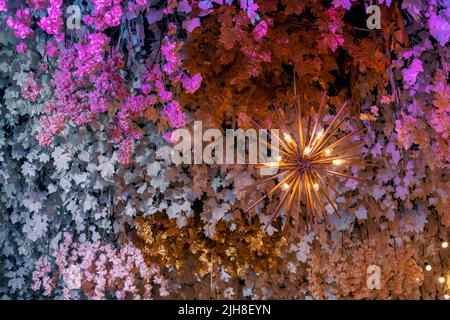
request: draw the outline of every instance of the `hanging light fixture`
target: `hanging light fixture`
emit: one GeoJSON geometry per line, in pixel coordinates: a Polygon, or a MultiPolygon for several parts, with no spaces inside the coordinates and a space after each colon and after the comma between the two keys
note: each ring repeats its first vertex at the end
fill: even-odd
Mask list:
{"type": "MultiPolygon", "coordinates": [[[[329,124],[319,130],[321,115],[326,96],[324,92],[313,128],[310,128],[310,118],[306,127],[298,102],[296,106],[297,120],[297,132],[295,133],[289,129],[278,107],[275,107],[284,131],[280,137],[267,131],[272,140],[278,142],[279,147],[275,147],[273,144],[267,143],[268,147],[282,155],[275,163],[261,163],[258,168],[271,168],[278,167],[281,172],[240,189],[246,190],[266,182],[277,178],[281,180],[265,195],[251,205],[245,212],[249,212],[265,199],[278,190],[282,191],[279,202],[267,223],[266,228],[272,223],[279,213],[284,204],[288,213],[296,203],[296,213],[300,215],[302,201],[306,203],[306,211],[313,222],[319,217],[327,217],[322,199],[325,198],[339,216],[336,202],[332,200],[329,194],[330,190],[338,193],[325,176],[328,175],[348,178],[362,181],[366,181],[340,171],[340,167],[365,166],[374,166],[375,162],[363,161],[360,153],[349,154],[350,151],[355,149],[363,144],[362,140],[356,143],[351,140],[366,129],[360,129],[352,132],[338,139],[338,131],[345,120],[343,116],[348,102],[343,103],[329,124]]],[[[266,129],[255,121],[252,120],[255,125],[261,129],[266,129]]]]}

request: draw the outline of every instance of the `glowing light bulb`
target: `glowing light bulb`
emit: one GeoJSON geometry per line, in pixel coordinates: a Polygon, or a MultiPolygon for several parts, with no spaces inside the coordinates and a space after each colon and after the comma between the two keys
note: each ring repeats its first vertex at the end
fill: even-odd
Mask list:
{"type": "Polygon", "coordinates": [[[445,248],[444,249],[448,247],[448,242],[444,241],[445,242],[442,242],[441,246],[443,247],[441,248],[445,248]]]}
{"type": "Polygon", "coordinates": [[[266,164],[267,166],[272,168],[277,167],[278,167],[279,163],[277,162],[270,162],[266,164]]]}
{"type": "Polygon", "coordinates": [[[307,146],[303,151],[303,155],[308,156],[310,153],[312,149],[310,148],[312,147],[307,146]]]}
{"type": "Polygon", "coordinates": [[[332,162],[332,164],[336,166],[338,165],[342,165],[344,162],[344,160],[340,159],[334,159],[332,162]]]}
{"type": "Polygon", "coordinates": [[[445,294],[444,297],[444,299],[449,300],[450,299],[450,295],[449,294],[445,294]]]}
{"type": "Polygon", "coordinates": [[[317,132],[316,138],[319,139],[322,137],[324,132],[322,128],[321,130],[317,132]]]}
{"type": "Polygon", "coordinates": [[[285,182],[282,186],[282,188],[285,192],[286,191],[289,189],[289,185],[286,183],[285,182]]]}
{"type": "Polygon", "coordinates": [[[332,150],[333,149],[326,149],[325,152],[326,155],[329,156],[331,154],[332,150]]]}
{"type": "Polygon", "coordinates": [[[445,282],[445,278],[442,276],[441,275],[438,279],[439,283],[443,284],[445,282]]]}
{"type": "Polygon", "coordinates": [[[319,184],[318,183],[314,183],[313,185],[313,189],[317,191],[319,190],[319,184]]]}
{"type": "Polygon", "coordinates": [[[425,270],[427,271],[431,271],[432,269],[431,265],[426,264],[428,265],[425,266],[425,270]]]}
{"type": "Polygon", "coordinates": [[[283,135],[285,139],[288,143],[292,143],[293,141],[292,137],[286,132],[285,131],[283,135]]]}

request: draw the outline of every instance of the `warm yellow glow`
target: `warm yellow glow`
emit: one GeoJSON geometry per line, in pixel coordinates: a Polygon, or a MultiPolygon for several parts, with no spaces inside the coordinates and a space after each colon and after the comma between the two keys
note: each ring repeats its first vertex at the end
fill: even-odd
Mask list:
{"type": "Polygon", "coordinates": [[[316,138],[319,139],[323,136],[324,132],[322,128],[321,130],[317,132],[316,138]]]}
{"type": "Polygon", "coordinates": [[[441,245],[443,249],[444,247],[444,249],[448,247],[448,242],[443,242],[441,245]]]}
{"type": "Polygon", "coordinates": [[[314,183],[313,185],[313,189],[317,191],[319,190],[319,184],[318,183],[314,183]]]}
{"type": "Polygon", "coordinates": [[[279,162],[270,162],[266,164],[267,166],[272,168],[277,167],[279,166],[279,162]]]}
{"type": "Polygon", "coordinates": [[[303,155],[308,156],[310,153],[312,149],[310,148],[312,147],[306,146],[304,150],[303,151],[303,155]]]}
{"type": "Polygon", "coordinates": [[[438,279],[439,283],[443,284],[445,282],[445,278],[442,276],[441,275],[438,279]]]}
{"type": "Polygon", "coordinates": [[[328,157],[332,152],[332,149],[326,149],[325,152],[325,153],[328,157]]]}
{"type": "Polygon", "coordinates": [[[293,141],[292,137],[286,132],[285,131],[283,135],[285,139],[288,143],[292,143],[293,141]]]}
{"type": "Polygon", "coordinates": [[[444,297],[444,299],[449,300],[450,299],[450,295],[449,294],[445,294],[444,297]]]}
{"type": "Polygon", "coordinates": [[[332,161],[333,165],[337,166],[338,165],[342,165],[345,161],[341,159],[335,159],[332,161]]]}
{"type": "Polygon", "coordinates": [[[426,265],[425,268],[426,271],[431,271],[432,269],[431,265],[426,265]]]}
{"type": "Polygon", "coordinates": [[[289,189],[289,185],[286,183],[285,182],[282,186],[282,188],[285,192],[286,191],[289,189]]]}

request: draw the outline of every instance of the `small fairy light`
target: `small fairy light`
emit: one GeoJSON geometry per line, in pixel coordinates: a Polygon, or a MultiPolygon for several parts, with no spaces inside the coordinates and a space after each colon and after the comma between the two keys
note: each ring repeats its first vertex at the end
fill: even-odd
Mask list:
{"type": "Polygon", "coordinates": [[[289,189],[289,184],[287,183],[283,183],[282,188],[285,192],[286,191],[289,189]]]}
{"type": "Polygon", "coordinates": [[[445,249],[448,248],[448,242],[444,241],[443,243],[442,241],[441,247],[445,249]]]}
{"type": "Polygon", "coordinates": [[[320,190],[319,189],[319,184],[318,183],[314,183],[313,185],[313,189],[316,191],[320,190]]]}
{"type": "Polygon", "coordinates": [[[267,166],[272,168],[277,167],[278,167],[279,163],[277,162],[271,162],[267,163],[267,166]]]}
{"type": "Polygon", "coordinates": [[[324,151],[327,156],[328,156],[332,153],[332,149],[329,148],[324,151]]]}
{"type": "Polygon", "coordinates": [[[306,146],[303,151],[303,155],[307,156],[311,153],[311,149],[312,150],[310,146],[306,146]]]}
{"type": "Polygon", "coordinates": [[[316,136],[316,140],[320,140],[322,137],[324,133],[324,131],[322,128],[321,130],[317,132],[316,136]]]}
{"type": "Polygon", "coordinates": [[[344,163],[344,160],[340,159],[334,159],[332,162],[332,164],[336,166],[341,165],[344,163]]]}
{"type": "Polygon", "coordinates": [[[293,140],[291,136],[286,132],[285,131],[283,135],[286,141],[286,142],[291,143],[293,142],[293,140]]]}
{"type": "Polygon", "coordinates": [[[449,300],[450,299],[450,295],[449,294],[445,294],[444,297],[444,299],[449,300]]]}
{"type": "Polygon", "coordinates": [[[426,272],[427,271],[431,271],[432,269],[431,265],[427,264],[425,267],[426,272]]]}
{"type": "Polygon", "coordinates": [[[445,281],[445,277],[441,276],[438,278],[439,283],[443,284],[445,281]]]}

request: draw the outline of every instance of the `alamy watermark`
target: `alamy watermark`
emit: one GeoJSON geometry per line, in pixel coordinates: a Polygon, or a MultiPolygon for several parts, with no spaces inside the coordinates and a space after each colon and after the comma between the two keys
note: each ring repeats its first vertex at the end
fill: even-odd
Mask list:
{"type": "Polygon", "coordinates": [[[279,145],[279,139],[271,139],[271,137],[279,137],[279,129],[270,129],[270,135],[268,130],[262,129],[256,130],[252,128],[244,130],[242,129],[225,129],[225,138],[221,129],[213,128],[209,128],[203,131],[202,121],[194,121],[193,130],[184,128],[173,130],[172,135],[173,139],[178,142],[173,146],[173,151],[171,155],[171,159],[174,164],[248,164],[274,163],[271,168],[261,168],[261,174],[268,175],[277,173],[278,169],[277,164],[281,158],[278,151],[279,145]]]}
{"type": "Polygon", "coordinates": [[[371,15],[367,18],[366,23],[367,28],[371,30],[376,29],[381,29],[381,11],[379,6],[375,5],[371,5],[366,8],[366,13],[371,15]]]}
{"type": "Polygon", "coordinates": [[[368,289],[373,290],[377,290],[381,289],[381,269],[379,266],[375,265],[369,265],[366,272],[367,274],[366,284],[368,289]]]}

